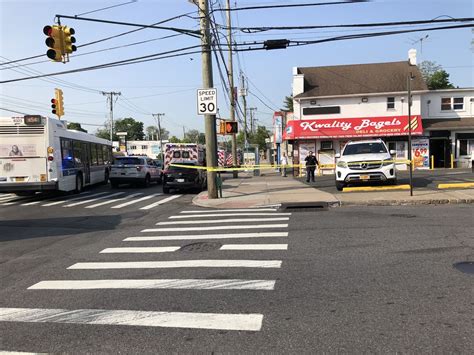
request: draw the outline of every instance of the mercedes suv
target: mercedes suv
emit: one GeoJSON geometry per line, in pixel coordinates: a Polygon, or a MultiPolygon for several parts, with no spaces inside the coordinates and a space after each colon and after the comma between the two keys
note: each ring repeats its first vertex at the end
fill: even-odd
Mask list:
{"type": "Polygon", "coordinates": [[[386,182],[392,184],[396,184],[396,172],[394,160],[391,155],[396,153],[392,151],[389,152],[385,143],[381,140],[376,140],[352,141],[347,143],[343,149],[342,154],[336,154],[337,161],[335,173],[336,177],[336,187],[340,192],[347,185],[352,183],[369,182],[386,182]]]}

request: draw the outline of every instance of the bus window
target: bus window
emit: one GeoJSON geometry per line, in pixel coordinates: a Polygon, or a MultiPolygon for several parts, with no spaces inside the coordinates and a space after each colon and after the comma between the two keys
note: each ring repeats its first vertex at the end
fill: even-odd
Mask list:
{"type": "Polygon", "coordinates": [[[97,153],[96,144],[92,143],[90,144],[91,148],[91,165],[97,165],[97,153]]]}
{"type": "Polygon", "coordinates": [[[82,149],[81,142],[79,141],[73,141],[74,160],[75,166],[76,167],[81,167],[83,164],[82,153],[82,149]]]}
{"type": "Polygon", "coordinates": [[[103,155],[104,162],[105,164],[109,164],[111,163],[110,154],[110,148],[108,146],[104,145],[102,145],[103,155]]]}
{"type": "Polygon", "coordinates": [[[98,161],[98,165],[103,165],[104,163],[103,154],[101,146],[102,145],[96,144],[97,153],[98,161]]]}
{"type": "Polygon", "coordinates": [[[68,139],[61,139],[61,143],[62,163],[62,169],[69,169],[74,168],[73,154],[72,145],[72,141],[68,139]]]}

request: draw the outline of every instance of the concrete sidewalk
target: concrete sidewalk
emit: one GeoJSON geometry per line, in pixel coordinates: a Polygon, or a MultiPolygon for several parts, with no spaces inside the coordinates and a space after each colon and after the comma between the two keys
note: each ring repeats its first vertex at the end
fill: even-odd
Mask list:
{"type": "Polygon", "coordinates": [[[378,206],[401,205],[413,205],[474,203],[474,189],[443,190],[423,189],[417,187],[414,191],[414,196],[410,196],[408,191],[404,190],[396,191],[384,191],[364,192],[332,193],[317,188],[317,183],[313,186],[303,183],[292,177],[282,177],[276,172],[267,170],[261,176],[255,177],[250,173],[240,173],[238,179],[233,179],[229,176],[223,181],[223,198],[215,199],[208,199],[207,191],[201,193],[192,200],[194,204],[202,207],[217,208],[241,208],[258,207],[286,203],[309,202],[324,202],[333,207],[351,205],[373,205],[378,206]]]}

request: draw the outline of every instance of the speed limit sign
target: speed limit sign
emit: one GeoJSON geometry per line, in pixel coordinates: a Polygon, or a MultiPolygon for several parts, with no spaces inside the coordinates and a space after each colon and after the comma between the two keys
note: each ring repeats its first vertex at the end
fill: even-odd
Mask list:
{"type": "Polygon", "coordinates": [[[200,115],[217,114],[217,90],[214,88],[210,88],[206,89],[197,89],[197,113],[200,115]]]}

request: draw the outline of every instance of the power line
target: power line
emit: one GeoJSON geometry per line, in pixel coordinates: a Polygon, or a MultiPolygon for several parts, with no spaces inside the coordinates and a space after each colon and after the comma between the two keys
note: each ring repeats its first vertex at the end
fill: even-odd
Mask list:
{"type": "Polygon", "coordinates": [[[333,5],[337,5],[367,2],[371,0],[347,0],[345,1],[328,2],[318,3],[305,3],[291,4],[273,5],[269,5],[251,6],[235,8],[225,9],[220,8],[213,11],[238,11],[253,10],[274,9],[283,8],[306,7],[320,6],[333,5]]]}
{"type": "Polygon", "coordinates": [[[109,9],[118,7],[133,3],[137,2],[139,0],[131,0],[131,1],[124,3],[119,4],[106,7],[95,10],[90,11],[75,15],[77,16],[81,16],[87,14],[93,13],[106,10],[109,9]]]}
{"type": "Polygon", "coordinates": [[[27,115],[27,113],[21,112],[14,110],[9,109],[1,107],[0,106],[0,110],[2,110],[11,112],[20,114],[27,115]]]}

